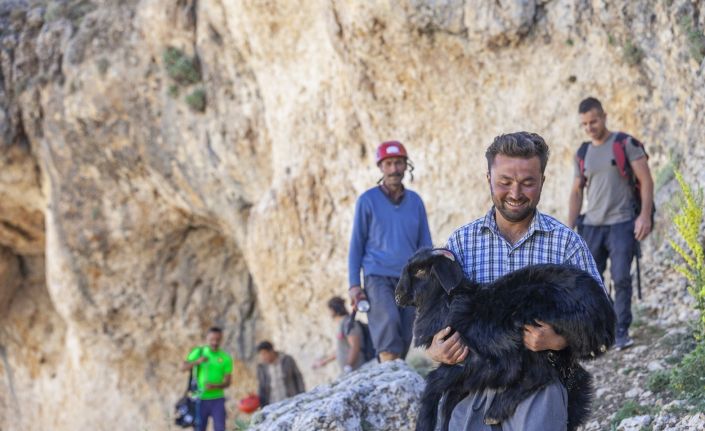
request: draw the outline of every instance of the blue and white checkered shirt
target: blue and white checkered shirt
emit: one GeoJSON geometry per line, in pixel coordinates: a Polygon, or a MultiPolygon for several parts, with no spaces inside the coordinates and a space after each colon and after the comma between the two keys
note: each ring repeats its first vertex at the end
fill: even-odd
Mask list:
{"type": "Polygon", "coordinates": [[[485,216],[461,227],[452,233],[446,247],[455,253],[468,279],[483,284],[487,284],[508,273],[528,265],[545,263],[566,264],[572,265],[584,270],[592,275],[604,289],[604,285],[598,272],[593,258],[585,242],[580,236],[552,217],[542,214],[537,210],[526,234],[512,246],[499,232],[495,217],[494,206],[485,216]]]}

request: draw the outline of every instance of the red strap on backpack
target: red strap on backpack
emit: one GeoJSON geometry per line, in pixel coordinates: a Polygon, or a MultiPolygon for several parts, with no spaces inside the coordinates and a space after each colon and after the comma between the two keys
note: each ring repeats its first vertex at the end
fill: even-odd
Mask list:
{"type": "Polygon", "coordinates": [[[580,187],[583,188],[587,185],[587,178],[585,175],[585,162],[586,154],[590,144],[590,140],[585,142],[583,142],[577,152],[576,157],[581,178],[580,187]]]}

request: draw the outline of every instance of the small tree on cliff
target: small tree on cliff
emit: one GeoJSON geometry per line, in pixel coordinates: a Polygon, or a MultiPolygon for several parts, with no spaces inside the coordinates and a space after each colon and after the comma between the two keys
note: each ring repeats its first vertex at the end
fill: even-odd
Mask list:
{"type": "Polygon", "coordinates": [[[680,186],[682,194],[679,200],[679,209],[672,219],[681,240],[680,244],[673,240],[669,240],[672,247],[684,259],[684,264],[675,268],[687,278],[689,291],[696,301],[695,307],[700,314],[694,337],[699,341],[695,349],[684,357],[681,362],[672,371],[669,377],[671,388],[677,393],[683,395],[699,403],[705,401],[705,253],[703,245],[699,238],[700,226],[703,220],[703,193],[701,188],[695,194],[692,189],[684,180],[681,173],[676,171],[675,176],[680,186]]]}
{"type": "Polygon", "coordinates": [[[682,195],[679,200],[679,209],[672,219],[683,245],[673,240],[669,240],[671,246],[684,259],[684,264],[676,266],[676,270],[687,278],[689,291],[696,301],[695,307],[700,313],[696,334],[697,338],[702,342],[705,335],[705,252],[699,238],[700,226],[703,220],[703,194],[700,188],[696,194],[683,178],[681,173],[676,170],[675,175],[681,189],[682,195]]]}

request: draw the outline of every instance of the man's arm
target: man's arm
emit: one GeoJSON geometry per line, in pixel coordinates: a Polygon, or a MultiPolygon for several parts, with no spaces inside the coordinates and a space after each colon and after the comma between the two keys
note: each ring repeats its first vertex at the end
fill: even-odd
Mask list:
{"type": "Polygon", "coordinates": [[[348,256],[349,289],[348,293],[353,307],[356,307],[357,300],[362,292],[360,274],[362,267],[362,261],[368,234],[367,217],[362,198],[360,196],[356,204],[348,256]]]}
{"type": "Polygon", "coordinates": [[[569,199],[568,227],[574,229],[576,225],[578,216],[579,216],[582,207],[583,197],[583,190],[582,181],[580,177],[575,177],[571,189],[569,199]]]}
{"type": "Polygon", "coordinates": [[[193,361],[189,361],[189,360],[184,361],[181,367],[182,372],[183,371],[188,371],[194,367],[203,363],[207,361],[207,358],[204,356],[202,356],[197,359],[193,361]]]}
{"type": "Polygon", "coordinates": [[[205,385],[205,389],[224,389],[230,386],[231,382],[231,374],[224,375],[224,379],[222,383],[218,384],[207,384],[205,385]]]}
{"type": "Polygon", "coordinates": [[[302,376],[294,359],[290,357],[291,364],[291,368],[294,380],[297,393],[305,392],[305,387],[304,382],[302,376]]]}
{"type": "Polygon", "coordinates": [[[361,285],[360,275],[363,257],[368,234],[367,218],[362,197],[356,202],[355,213],[353,222],[353,226],[349,248],[348,259],[349,285],[351,288],[361,285]]]}
{"type": "Polygon", "coordinates": [[[647,161],[645,156],[630,162],[633,171],[640,184],[641,210],[635,222],[634,232],[636,240],[640,241],[644,239],[648,236],[652,229],[651,215],[653,206],[653,181],[647,161]]]}
{"type": "Polygon", "coordinates": [[[314,362],[312,366],[313,369],[317,369],[322,367],[335,360],[338,357],[334,354],[326,356],[325,356],[314,362]]]}

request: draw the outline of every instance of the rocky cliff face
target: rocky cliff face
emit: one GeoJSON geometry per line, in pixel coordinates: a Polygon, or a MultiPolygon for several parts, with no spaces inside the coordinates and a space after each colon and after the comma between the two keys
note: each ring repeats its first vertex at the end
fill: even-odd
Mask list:
{"type": "MultiPolygon", "coordinates": [[[[543,0],[488,2],[481,0],[332,1],[3,0],[0,6],[0,430],[167,429],[171,407],[183,379],[176,365],[212,322],[227,327],[226,348],[236,353],[236,395],[252,388],[252,344],[265,336],[296,357],[303,369],[331,346],[325,300],[345,291],[347,245],[355,197],[379,178],[371,156],[376,143],[393,137],[406,143],[416,166],[414,187],[426,200],[435,243],[442,244],[452,229],[484,213],[490,204],[484,177],[484,147],[499,133],[524,129],[542,133],[553,149],[541,208],[564,218],[573,152],[583,138],[575,114],[577,103],[588,94],[603,99],[612,128],[633,132],[647,142],[653,172],[659,179],[658,203],[664,205],[671,196],[669,161],[675,161],[693,184],[705,184],[702,163],[705,158],[704,2],[687,0],[616,2],[600,0],[543,0]]],[[[653,236],[647,248],[656,249],[666,230],[653,236]]],[[[307,372],[309,386],[324,379],[307,372]]]]}

